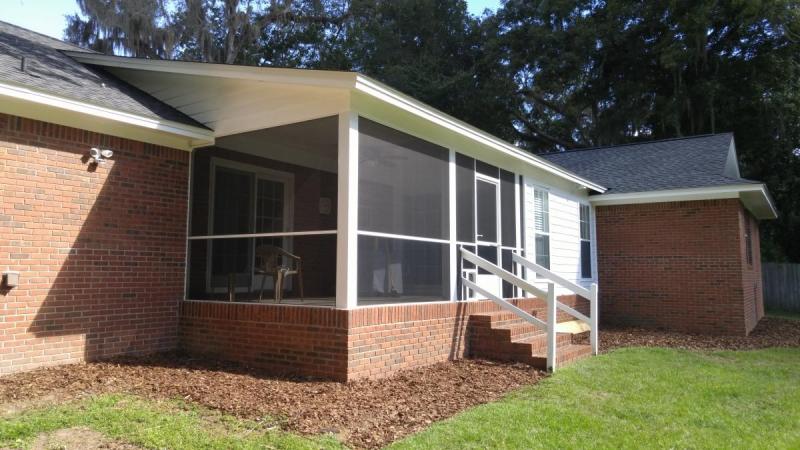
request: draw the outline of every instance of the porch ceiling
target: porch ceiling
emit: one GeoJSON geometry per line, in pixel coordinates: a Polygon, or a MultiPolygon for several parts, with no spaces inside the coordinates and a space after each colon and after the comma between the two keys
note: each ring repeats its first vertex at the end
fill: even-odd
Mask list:
{"type": "Polygon", "coordinates": [[[158,98],[213,130],[216,138],[334,115],[348,108],[349,90],[284,83],[278,83],[255,80],[223,78],[207,76],[117,68],[106,69],[116,76],[158,98]]]}

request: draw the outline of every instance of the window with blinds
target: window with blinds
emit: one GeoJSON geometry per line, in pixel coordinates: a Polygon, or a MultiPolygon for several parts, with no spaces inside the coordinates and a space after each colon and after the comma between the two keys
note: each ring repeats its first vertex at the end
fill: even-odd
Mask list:
{"type": "Polygon", "coordinates": [[[547,191],[536,189],[534,191],[534,220],[535,242],[535,257],[536,263],[550,270],[550,241],[549,218],[549,195],[547,191]]]}
{"type": "Polygon", "coordinates": [[[581,278],[592,278],[591,248],[591,211],[589,205],[580,205],[580,251],[581,273],[581,278]]]}

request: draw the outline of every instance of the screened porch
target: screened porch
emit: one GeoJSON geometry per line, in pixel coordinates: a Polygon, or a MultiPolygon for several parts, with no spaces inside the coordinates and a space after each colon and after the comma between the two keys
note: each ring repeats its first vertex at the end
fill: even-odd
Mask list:
{"type": "MultiPolygon", "coordinates": [[[[196,149],[192,158],[188,248],[187,300],[229,301],[348,308],[362,306],[457,300],[465,298],[458,281],[464,272],[488,289],[508,298],[519,294],[510,285],[474,267],[459,267],[458,248],[462,246],[486,259],[516,273],[511,254],[522,252],[520,207],[523,193],[520,176],[452,150],[439,146],[350,113],[217,138],[215,146],[196,149]]],[[[545,239],[540,239],[541,259],[549,257],[545,239]]]]}

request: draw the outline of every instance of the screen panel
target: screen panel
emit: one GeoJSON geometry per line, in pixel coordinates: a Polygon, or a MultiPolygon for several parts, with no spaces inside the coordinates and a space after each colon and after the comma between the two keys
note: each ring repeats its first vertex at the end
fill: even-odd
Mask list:
{"type": "Polygon", "coordinates": [[[456,200],[457,240],[463,242],[475,242],[475,160],[462,154],[456,153],[456,200]]]}
{"type": "Polygon", "coordinates": [[[449,299],[449,244],[361,235],[358,239],[358,305],[429,301],[438,301],[449,299]]]}
{"type": "Polygon", "coordinates": [[[500,170],[500,176],[501,198],[501,213],[502,245],[510,247],[517,247],[517,232],[516,227],[517,217],[516,212],[515,191],[516,187],[514,174],[508,171],[500,170]]]}
{"type": "Polygon", "coordinates": [[[359,230],[428,238],[449,239],[449,187],[448,183],[449,169],[449,150],[363,118],[359,118],[359,230]]]}

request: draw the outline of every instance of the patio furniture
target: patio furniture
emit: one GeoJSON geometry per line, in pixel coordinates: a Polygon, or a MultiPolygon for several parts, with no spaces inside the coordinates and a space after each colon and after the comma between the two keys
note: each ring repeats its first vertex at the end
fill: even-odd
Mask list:
{"type": "Polygon", "coordinates": [[[259,300],[262,300],[267,277],[270,276],[274,279],[275,303],[280,303],[283,298],[283,289],[285,278],[295,275],[299,284],[300,298],[304,299],[302,268],[302,258],[290,253],[284,249],[273,245],[262,245],[256,248],[256,262],[255,273],[263,275],[259,297],[259,300]]]}

